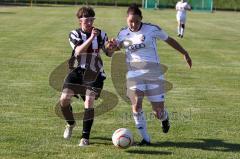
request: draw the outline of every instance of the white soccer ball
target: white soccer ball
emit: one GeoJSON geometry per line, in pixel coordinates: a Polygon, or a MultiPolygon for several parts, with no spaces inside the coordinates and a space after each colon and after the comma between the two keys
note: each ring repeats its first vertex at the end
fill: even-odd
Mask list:
{"type": "Polygon", "coordinates": [[[125,128],[120,128],[118,129],[113,133],[112,137],[112,141],[115,146],[119,148],[126,148],[132,145],[133,143],[133,136],[130,130],[125,128]]]}
{"type": "Polygon", "coordinates": [[[130,40],[125,40],[121,42],[120,47],[126,48],[130,46],[131,44],[132,46],[132,41],[130,40]]]}

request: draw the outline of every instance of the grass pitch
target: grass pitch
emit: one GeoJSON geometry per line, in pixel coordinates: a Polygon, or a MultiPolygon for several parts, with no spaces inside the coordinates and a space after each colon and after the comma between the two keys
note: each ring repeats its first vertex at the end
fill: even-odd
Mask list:
{"type": "MultiPolygon", "coordinates": [[[[219,158],[240,158],[240,122],[239,118],[240,100],[240,69],[239,43],[240,35],[240,15],[236,12],[217,12],[212,14],[208,13],[193,12],[189,13],[186,28],[186,33],[184,39],[177,39],[189,52],[193,61],[193,68],[189,70],[181,55],[161,41],[158,48],[162,63],[169,67],[166,76],[168,81],[173,83],[173,89],[167,93],[166,104],[171,114],[171,128],[169,134],[162,134],[159,121],[152,118],[149,102],[144,101],[144,108],[147,115],[148,130],[151,136],[153,145],[148,147],[131,147],[124,150],[115,148],[110,141],[113,131],[121,127],[130,128],[136,141],[140,140],[131,117],[130,106],[119,97],[118,105],[112,110],[96,118],[93,127],[91,137],[91,145],[87,148],[79,148],[78,144],[81,134],[82,125],[81,121],[77,121],[77,125],[71,140],[65,141],[62,136],[64,129],[65,122],[56,115],[54,109],[60,95],[58,91],[49,86],[49,76],[53,70],[70,56],[71,50],[68,40],[68,33],[79,26],[75,17],[78,6],[65,7],[0,7],[0,89],[0,125],[1,129],[0,142],[0,158],[123,158],[180,158],[219,158]]],[[[97,18],[95,23],[97,27],[101,28],[108,33],[109,37],[115,37],[120,29],[126,25],[125,18],[126,8],[95,7],[97,18]]],[[[149,22],[160,25],[171,37],[176,37],[176,23],[174,10],[143,10],[144,22],[149,22]]],[[[108,76],[103,90],[116,94],[111,79],[111,59],[104,57],[105,69],[108,76]]],[[[74,111],[82,111],[82,104],[76,104],[74,111]]]]}

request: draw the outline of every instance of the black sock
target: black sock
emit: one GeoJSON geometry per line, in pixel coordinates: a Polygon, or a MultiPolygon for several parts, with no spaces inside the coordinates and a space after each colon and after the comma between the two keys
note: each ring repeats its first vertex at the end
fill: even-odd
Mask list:
{"type": "Polygon", "coordinates": [[[62,107],[61,105],[61,110],[64,117],[66,121],[69,125],[73,125],[75,122],[72,111],[72,109],[71,105],[70,105],[66,107],[62,107]]]}
{"type": "Polygon", "coordinates": [[[85,109],[83,120],[83,125],[82,138],[89,139],[91,129],[94,119],[94,108],[87,108],[89,109],[85,109]]]}

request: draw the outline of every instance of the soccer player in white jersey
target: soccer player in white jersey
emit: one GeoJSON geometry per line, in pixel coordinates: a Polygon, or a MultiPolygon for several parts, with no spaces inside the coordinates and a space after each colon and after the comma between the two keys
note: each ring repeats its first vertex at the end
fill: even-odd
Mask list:
{"type": "Polygon", "coordinates": [[[176,8],[177,12],[176,17],[178,25],[177,29],[178,33],[178,37],[184,38],[183,37],[185,28],[186,18],[187,14],[186,16],[186,11],[189,10],[189,11],[191,10],[191,6],[188,4],[186,0],[182,0],[178,2],[177,1],[176,8]]]}
{"type": "Polygon", "coordinates": [[[164,98],[165,98],[163,90],[159,87],[155,85],[158,80],[163,78],[163,73],[159,73],[156,79],[156,73],[160,67],[160,60],[157,51],[157,47],[156,40],[161,40],[165,42],[172,47],[177,50],[183,55],[189,66],[191,69],[192,63],[191,58],[186,50],[176,41],[172,38],[163,30],[159,26],[146,23],[142,23],[142,15],[141,11],[136,4],[131,4],[127,11],[127,27],[121,29],[115,41],[113,39],[114,48],[123,46],[125,48],[126,56],[126,62],[128,66],[127,79],[127,84],[128,90],[127,94],[130,99],[132,106],[133,117],[137,128],[143,140],[138,145],[150,145],[150,138],[147,132],[146,121],[144,113],[142,107],[142,102],[145,95],[151,103],[153,111],[155,115],[160,121],[162,125],[162,129],[164,133],[167,133],[170,127],[168,113],[164,105],[164,98]]]}
{"type": "Polygon", "coordinates": [[[69,41],[72,48],[72,55],[69,61],[69,65],[70,71],[66,77],[64,81],[63,90],[60,99],[60,104],[62,113],[67,123],[64,133],[63,137],[66,139],[70,139],[73,129],[75,126],[75,121],[72,110],[71,103],[71,98],[80,94],[84,101],[84,108],[82,137],[79,146],[85,146],[89,145],[89,139],[90,133],[94,118],[94,100],[98,98],[100,94],[103,87],[103,83],[106,77],[103,68],[103,63],[100,56],[100,48],[105,52],[107,56],[111,56],[112,54],[111,50],[104,49],[107,42],[108,38],[106,33],[98,29],[94,28],[93,23],[95,14],[94,10],[90,7],[81,7],[78,11],[76,16],[79,20],[80,28],[77,29],[70,32],[69,37],[69,41]]]}

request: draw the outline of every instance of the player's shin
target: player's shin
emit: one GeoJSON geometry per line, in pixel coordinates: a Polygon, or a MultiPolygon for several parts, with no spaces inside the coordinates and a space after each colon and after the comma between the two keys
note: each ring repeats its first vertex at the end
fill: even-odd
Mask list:
{"type": "Polygon", "coordinates": [[[91,129],[94,119],[94,108],[86,108],[84,112],[83,123],[83,125],[82,138],[89,139],[91,129]]]}
{"type": "Polygon", "coordinates": [[[181,35],[181,26],[179,24],[177,30],[178,31],[178,35],[181,35]]]}
{"type": "Polygon", "coordinates": [[[185,25],[183,23],[181,26],[181,33],[179,33],[183,36],[184,35],[185,25]]]}
{"type": "Polygon", "coordinates": [[[157,118],[162,121],[166,120],[168,117],[168,113],[166,109],[165,109],[162,111],[157,112],[157,118]]]}
{"type": "Polygon", "coordinates": [[[143,111],[140,111],[142,112],[133,113],[133,117],[135,122],[135,124],[140,134],[145,141],[150,142],[150,138],[147,132],[146,123],[145,115],[143,111]]]}
{"type": "Polygon", "coordinates": [[[62,106],[61,105],[61,110],[64,117],[66,121],[69,125],[74,125],[75,121],[73,116],[72,109],[71,105],[69,105],[64,107],[62,106]]]}

